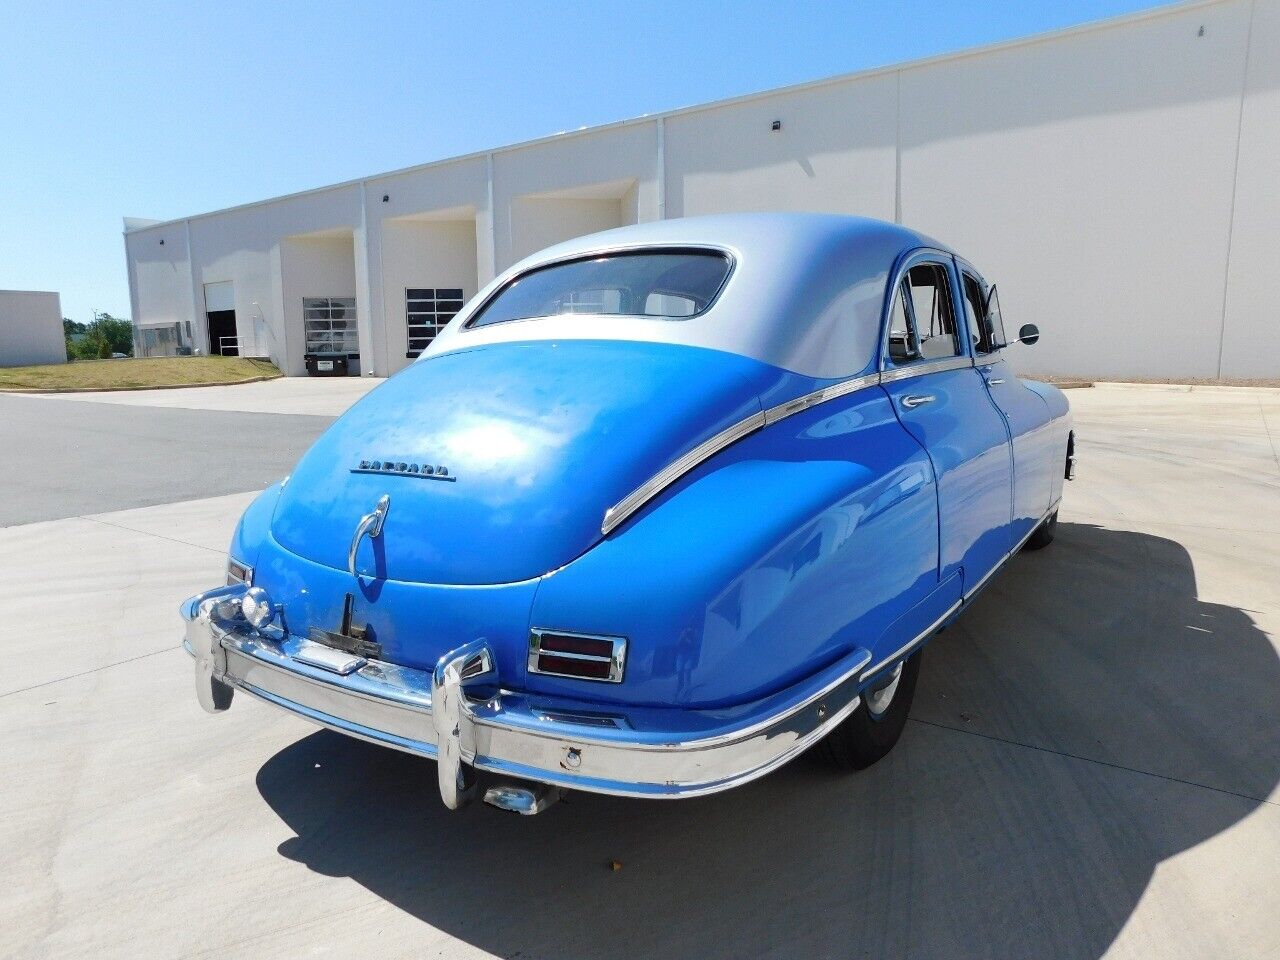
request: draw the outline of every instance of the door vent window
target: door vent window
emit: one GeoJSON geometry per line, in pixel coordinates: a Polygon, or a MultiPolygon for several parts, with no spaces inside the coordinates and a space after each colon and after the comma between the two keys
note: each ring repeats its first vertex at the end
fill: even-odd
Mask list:
{"type": "Polygon", "coordinates": [[[411,288],[406,290],[406,316],[408,340],[406,358],[417,358],[451,319],[461,310],[463,303],[463,292],[461,288],[411,288]]]}

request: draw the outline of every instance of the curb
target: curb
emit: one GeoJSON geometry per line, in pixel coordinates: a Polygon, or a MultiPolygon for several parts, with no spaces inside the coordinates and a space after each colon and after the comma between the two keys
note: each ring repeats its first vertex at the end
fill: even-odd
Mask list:
{"type": "Polygon", "coordinates": [[[229,381],[185,384],[146,385],[123,387],[87,387],[35,388],[0,387],[0,393],[31,394],[62,394],[85,393],[128,392],[152,390],[183,389],[239,385],[266,381],[283,378],[284,374],[278,373],[273,375],[266,375],[244,379],[229,381]]]}
{"type": "Polygon", "coordinates": [[[1095,385],[1112,389],[1142,391],[1187,393],[1194,392],[1251,395],[1265,394],[1272,395],[1280,395],[1280,387],[1219,384],[1179,384],[1097,381],[1095,385]]]}

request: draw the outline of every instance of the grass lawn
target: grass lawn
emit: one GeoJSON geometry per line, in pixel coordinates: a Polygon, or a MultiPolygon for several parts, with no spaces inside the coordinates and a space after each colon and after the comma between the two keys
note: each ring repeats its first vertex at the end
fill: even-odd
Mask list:
{"type": "Polygon", "coordinates": [[[277,368],[267,360],[214,356],[177,357],[78,361],[62,364],[0,368],[0,389],[54,390],[63,389],[139,389],[168,386],[195,386],[214,383],[238,382],[261,377],[279,375],[277,368]]]}

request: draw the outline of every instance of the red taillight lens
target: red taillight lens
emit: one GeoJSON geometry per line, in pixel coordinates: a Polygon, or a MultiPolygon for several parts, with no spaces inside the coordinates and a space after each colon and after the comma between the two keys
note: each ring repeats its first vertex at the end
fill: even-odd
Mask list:
{"type": "Polygon", "coordinates": [[[625,659],[626,639],[621,637],[606,637],[539,630],[533,630],[530,637],[528,667],[530,673],[621,683],[625,659]]]}

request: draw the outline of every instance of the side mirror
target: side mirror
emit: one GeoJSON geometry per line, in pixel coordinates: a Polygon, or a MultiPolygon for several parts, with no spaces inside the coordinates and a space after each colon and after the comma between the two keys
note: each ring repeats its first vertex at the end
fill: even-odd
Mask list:
{"type": "Polygon", "coordinates": [[[1030,345],[1035,344],[1039,338],[1039,334],[1038,327],[1033,324],[1025,324],[1019,329],[1018,342],[1030,345]]]}

